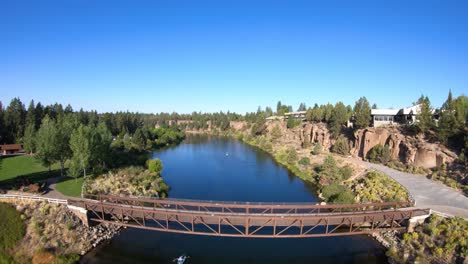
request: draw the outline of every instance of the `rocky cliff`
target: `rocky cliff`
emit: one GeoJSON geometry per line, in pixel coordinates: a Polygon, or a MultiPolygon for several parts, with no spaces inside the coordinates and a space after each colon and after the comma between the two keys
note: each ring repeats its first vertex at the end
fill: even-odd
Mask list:
{"type": "MultiPolygon", "coordinates": [[[[393,127],[383,127],[381,128],[372,128],[360,129],[354,132],[354,138],[350,135],[349,144],[351,150],[349,154],[363,158],[366,157],[371,149],[378,144],[389,146],[393,159],[398,160],[406,164],[426,168],[440,167],[444,163],[451,163],[457,158],[456,154],[445,147],[444,145],[428,142],[422,138],[413,135],[409,135],[399,128],[393,127]]],[[[272,132],[276,125],[281,133],[281,137],[277,140],[277,144],[294,147],[298,149],[311,147],[315,143],[319,143],[323,150],[329,150],[334,142],[325,123],[316,123],[304,122],[299,126],[289,129],[287,127],[286,121],[274,120],[266,121],[266,125],[265,133],[267,137],[272,137],[272,132]]],[[[249,132],[249,125],[243,121],[231,122],[231,128],[236,131],[249,132]]]]}
{"type": "Polygon", "coordinates": [[[378,144],[384,145],[388,145],[392,155],[393,159],[398,160],[406,164],[410,164],[416,166],[426,168],[432,168],[441,166],[444,163],[451,163],[457,158],[456,154],[440,144],[430,143],[419,137],[411,135],[406,135],[401,129],[394,127],[389,127],[387,128],[368,128],[355,131],[354,136],[354,141],[350,141],[351,154],[360,157],[366,157],[371,149],[378,144]]]}

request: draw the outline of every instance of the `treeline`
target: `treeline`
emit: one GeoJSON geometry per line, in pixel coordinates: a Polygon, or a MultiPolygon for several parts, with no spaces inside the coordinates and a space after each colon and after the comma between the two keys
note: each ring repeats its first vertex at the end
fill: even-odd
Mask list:
{"type": "Polygon", "coordinates": [[[0,104],[0,144],[17,143],[22,143],[26,152],[35,154],[38,159],[46,166],[50,168],[52,164],[60,163],[63,176],[65,161],[70,161],[69,171],[71,175],[87,175],[92,167],[93,172],[100,172],[109,168],[117,167],[132,161],[143,163],[146,159],[134,161],[136,157],[145,150],[180,142],[184,137],[184,133],[173,127],[165,127],[155,128],[146,124],[144,115],[137,113],[123,112],[99,114],[95,111],[86,112],[82,110],[75,112],[69,105],[64,108],[61,104],[56,104],[44,106],[31,100],[27,111],[19,98],[14,98],[5,110],[0,104]]]}

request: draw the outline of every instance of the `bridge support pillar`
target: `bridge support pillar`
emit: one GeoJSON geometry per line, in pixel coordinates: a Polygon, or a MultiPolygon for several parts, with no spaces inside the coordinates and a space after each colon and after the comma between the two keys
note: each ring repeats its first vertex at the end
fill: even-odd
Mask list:
{"type": "Polygon", "coordinates": [[[89,227],[88,215],[88,211],[85,209],[84,208],[71,205],[67,205],[68,209],[78,217],[82,222],[85,226],[89,227]]]}
{"type": "Polygon", "coordinates": [[[417,216],[410,218],[408,223],[407,232],[413,232],[415,227],[419,225],[420,224],[424,223],[424,221],[431,215],[430,213],[426,215],[417,216]]]}

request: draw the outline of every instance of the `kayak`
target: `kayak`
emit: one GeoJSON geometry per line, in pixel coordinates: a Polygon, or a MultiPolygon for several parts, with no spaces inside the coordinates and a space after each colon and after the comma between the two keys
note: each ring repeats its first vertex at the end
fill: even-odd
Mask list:
{"type": "Polygon", "coordinates": [[[177,264],[184,264],[185,262],[189,257],[185,255],[181,255],[183,256],[180,256],[176,259],[173,261],[177,261],[177,264]]]}

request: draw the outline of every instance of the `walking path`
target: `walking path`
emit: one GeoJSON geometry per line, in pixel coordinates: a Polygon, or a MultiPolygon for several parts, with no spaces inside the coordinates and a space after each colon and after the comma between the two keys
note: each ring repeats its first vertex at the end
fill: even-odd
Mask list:
{"type": "Polygon", "coordinates": [[[412,174],[403,172],[378,164],[366,162],[356,158],[352,158],[356,163],[364,166],[370,169],[374,169],[383,173],[395,180],[405,187],[413,197],[417,207],[423,208],[427,208],[450,215],[463,217],[468,219],[468,198],[461,193],[442,184],[428,179],[423,175],[412,174]]]}

